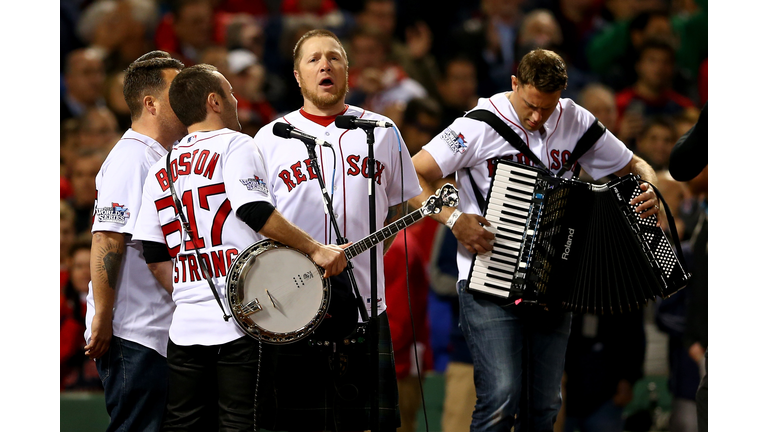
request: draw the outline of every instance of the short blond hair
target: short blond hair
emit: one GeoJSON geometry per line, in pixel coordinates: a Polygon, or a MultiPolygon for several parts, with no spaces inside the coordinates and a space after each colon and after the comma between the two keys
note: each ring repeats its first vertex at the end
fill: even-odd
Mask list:
{"type": "Polygon", "coordinates": [[[294,70],[298,71],[300,59],[301,59],[300,52],[302,46],[305,41],[314,37],[327,37],[336,41],[341,48],[342,53],[347,64],[349,62],[347,54],[341,41],[333,32],[325,29],[313,29],[301,36],[294,47],[293,52],[293,64],[294,70]]]}

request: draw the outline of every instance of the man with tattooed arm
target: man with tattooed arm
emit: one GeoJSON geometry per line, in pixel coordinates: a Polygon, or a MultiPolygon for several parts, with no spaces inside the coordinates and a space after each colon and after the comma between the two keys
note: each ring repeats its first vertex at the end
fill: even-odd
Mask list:
{"type": "Polygon", "coordinates": [[[168,95],[170,83],[185,65],[162,51],[152,51],[134,61],[126,70],[124,96],[131,113],[132,126],[114,146],[96,177],[96,200],[93,217],[91,257],[91,280],[87,301],[85,354],[96,361],[97,370],[104,386],[106,407],[111,420],[107,431],[159,431],[166,403],[168,370],[166,359],[169,331],[174,305],[171,296],[152,275],[157,270],[146,265],[141,242],[132,239],[142,197],[143,184],[149,169],[155,162],[166,155],[169,148],[186,134],[186,129],[177,118],[170,106],[168,95]]]}

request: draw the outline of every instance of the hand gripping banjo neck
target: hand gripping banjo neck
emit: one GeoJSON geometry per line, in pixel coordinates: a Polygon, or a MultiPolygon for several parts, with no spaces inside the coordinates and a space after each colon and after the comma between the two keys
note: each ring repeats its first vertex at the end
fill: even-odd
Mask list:
{"type": "Polygon", "coordinates": [[[454,207],[458,204],[458,191],[450,184],[446,184],[439,189],[435,194],[425,201],[421,208],[410,213],[395,221],[372,234],[358,241],[344,249],[347,260],[349,260],[373,247],[404,229],[420,220],[425,216],[439,213],[443,206],[454,207]]]}

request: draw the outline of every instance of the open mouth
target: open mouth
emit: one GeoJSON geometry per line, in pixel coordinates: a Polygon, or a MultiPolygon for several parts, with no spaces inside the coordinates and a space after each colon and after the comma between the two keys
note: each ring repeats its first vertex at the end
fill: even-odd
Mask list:
{"type": "Polygon", "coordinates": [[[332,79],[330,78],[324,78],[319,82],[320,87],[327,88],[333,86],[334,83],[332,79]]]}

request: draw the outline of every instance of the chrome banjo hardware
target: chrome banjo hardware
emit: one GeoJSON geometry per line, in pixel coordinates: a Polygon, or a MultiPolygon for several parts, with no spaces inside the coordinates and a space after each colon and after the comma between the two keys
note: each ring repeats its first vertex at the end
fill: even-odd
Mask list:
{"type": "MultiPolygon", "coordinates": [[[[308,254],[272,240],[264,240],[253,244],[242,251],[232,264],[226,278],[226,297],[236,323],[245,333],[261,342],[278,345],[292,343],[305,339],[318,329],[329,309],[331,293],[330,280],[322,277],[324,270],[311,260],[308,254]],[[262,288],[269,302],[262,303],[256,295],[262,288]]],[[[459,203],[458,191],[452,184],[445,184],[432,196],[424,202],[421,208],[403,217],[344,249],[347,259],[351,259],[416,222],[425,216],[439,213],[443,206],[455,207],[459,203]]],[[[362,343],[365,339],[364,335],[356,333],[343,341],[344,345],[362,343]]],[[[310,344],[329,346],[330,341],[316,341],[309,339],[310,344]]]]}

